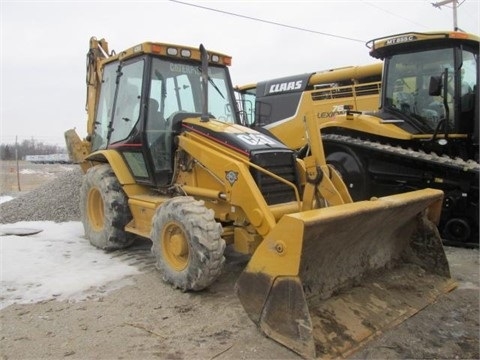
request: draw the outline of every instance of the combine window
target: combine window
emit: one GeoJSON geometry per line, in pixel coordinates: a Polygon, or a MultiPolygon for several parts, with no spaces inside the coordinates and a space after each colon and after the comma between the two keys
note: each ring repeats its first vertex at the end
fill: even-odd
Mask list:
{"type": "Polygon", "coordinates": [[[405,117],[417,122],[426,133],[430,133],[437,129],[444,118],[448,118],[448,125],[449,131],[460,132],[467,132],[473,130],[474,91],[473,86],[477,78],[478,65],[474,55],[468,51],[450,47],[434,49],[419,52],[394,55],[387,60],[387,66],[385,104],[386,108],[402,113],[405,117]],[[432,93],[430,88],[431,80],[438,79],[439,91],[432,93]],[[460,102],[461,106],[454,106],[460,102]]]}

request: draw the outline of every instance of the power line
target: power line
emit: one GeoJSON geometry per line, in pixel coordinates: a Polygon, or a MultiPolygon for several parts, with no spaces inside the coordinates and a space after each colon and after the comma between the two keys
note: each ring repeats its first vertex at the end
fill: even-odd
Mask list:
{"type": "Polygon", "coordinates": [[[181,1],[173,0],[168,1],[189,6],[203,9],[229,15],[247,19],[260,22],[266,23],[283,27],[297,30],[317,34],[337,38],[345,40],[353,41],[363,43],[365,43],[365,40],[363,40],[332,34],[327,33],[309,29],[299,27],[276,22],[249,16],[243,15],[221,10],[189,3],[181,1]]]}
{"type": "Polygon", "coordinates": [[[392,12],[381,7],[373,4],[367,1],[361,1],[370,6],[378,9],[393,16],[397,17],[422,27],[427,28],[425,25],[411,20],[411,19],[401,16],[394,12],[392,12]]]}
{"type": "MultiPolygon", "coordinates": [[[[430,4],[437,8],[441,9],[441,6],[444,6],[449,8],[453,8],[453,4],[452,6],[448,6],[448,3],[453,2],[451,1],[447,2],[441,3],[443,2],[432,3],[430,4]]],[[[457,8],[461,6],[465,1],[466,0],[464,0],[460,3],[456,0],[457,2],[456,8],[457,6],[457,8]]]]}

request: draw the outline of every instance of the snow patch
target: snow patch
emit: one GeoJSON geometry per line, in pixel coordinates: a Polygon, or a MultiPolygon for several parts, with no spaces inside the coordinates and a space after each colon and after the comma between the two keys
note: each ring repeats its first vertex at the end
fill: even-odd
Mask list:
{"type": "Polygon", "coordinates": [[[104,293],[125,285],[129,283],[129,276],[141,273],[135,266],[131,266],[113,253],[107,253],[94,247],[83,237],[84,231],[81,222],[68,222],[64,223],[46,222],[19,222],[14,224],[0,225],[0,230],[16,228],[28,228],[43,229],[40,233],[29,236],[0,236],[0,258],[1,262],[0,275],[0,309],[15,303],[33,303],[54,298],[60,300],[82,300],[99,291],[104,293]]]}
{"type": "Polygon", "coordinates": [[[10,196],[6,196],[6,195],[4,196],[0,196],[0,204],[3,203],[7,202],[14,199],[14,197],[10,196]]]}

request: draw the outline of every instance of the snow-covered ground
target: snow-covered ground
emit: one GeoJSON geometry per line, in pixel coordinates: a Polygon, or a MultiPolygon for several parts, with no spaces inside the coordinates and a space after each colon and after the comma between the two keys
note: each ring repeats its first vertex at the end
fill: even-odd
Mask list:
{"type": "Polygon", "coordinates": [[[129,276],[140,273],[139,269],[113,253],[106,253],[93,247],[83,236],[83,227],[81,222],[68,222],[62,223],[34,221],[0,225],[0,309],[14,303],[32,303],[55,298],[61,300],[81,300],[99,291],[103,293],[125,285],[130,282],[129,276]],[[10,229],[33,229],[43,230],[35,235],[25,236],[3,235],[10,229]]]}
{"type": "MultiPolygon", "coordinates": [[[[132,265],[131,258],[123,256],[117,252],[113,253],[107,253],[94,247],[83,237],[84,231],[81,222],[75,221],[65,222],[43,221],[22,221],[20,222],[0,224],[0,309],[14,303],[33,303],[46,300],[54,299],[74,301],[93,296],[97,296],[131,282],[130,276],[141,272],[138,266],[132,265]],[[8,235],[12,229],[37,229],[42,231],[36,234],[26,236],[8,235]]],[[[40,206],[51,215],[54,210],[58,210],[58,206],[50,209],[48,204],[44,201],[37,205],[35,200],[46,194],[42,193],[32,199],[25,200],[29,207],[40,206]]],[[[1,195],[0,204],[16,200],[14,195],[1,195]]],[[[48,175],[45,169],[37,170],[26,169],[24,173],[37,173],[41,175],[48,175]]],[[[53,182],[51,187],[42,191],[46,193],[50,190],[56,192],[53,182]]],[[[61,188],[69,193],[66,182],[61,188]]],[[[9,208],[2,211],[16,211],[9,208]]],[[[143,251],[150,254],[148,249],[143,251]]]]}

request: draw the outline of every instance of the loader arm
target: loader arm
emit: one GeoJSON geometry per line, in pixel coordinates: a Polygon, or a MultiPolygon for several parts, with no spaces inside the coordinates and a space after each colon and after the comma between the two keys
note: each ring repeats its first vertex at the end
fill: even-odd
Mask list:
{"type": "Polygon", "coordinates": [[[303,200],[303,211],[314,209],[314,200],[320,198],[324,200],[322,205],[318,203],[316,207],[338,205],[352,202],[352,199],[345,184],[340,177],[336,170],[327,165],[323,145],[321,139],[319,122],[315,120],[313,114],[308,114],[304,116],[304,121],[306,137],[310,151],[310,155],[304,158],[306,170],[306,177],[307,181],[305,185],[303,200]]]}

